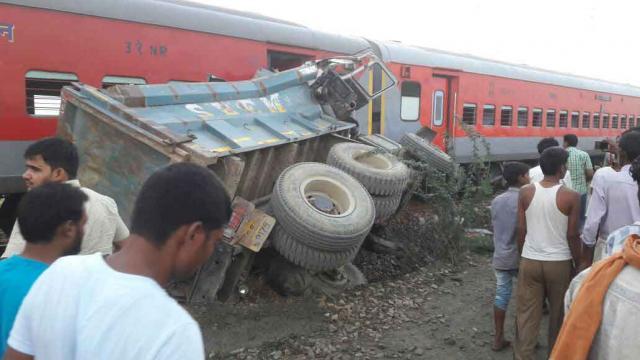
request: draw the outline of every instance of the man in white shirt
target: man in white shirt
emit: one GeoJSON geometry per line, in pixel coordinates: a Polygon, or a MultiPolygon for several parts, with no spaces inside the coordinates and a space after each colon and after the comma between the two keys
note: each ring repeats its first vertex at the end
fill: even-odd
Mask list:
{"type": "MultiPolygon", "coordinates": [[[[545,150],[550,147],[559,146],[559,142],[553,137],[549,137],[541,139],[537,146],[538,153],[541,154],[545,150]]],[[[531,184],[539,182],[545,177],[539,164],[538,166],[532,167],[529,171],[529,176],[531,184]]],[[[572,189],[571,173],[567,170],[566,174],[563,179],[561,179],[560,183],[572,189]]]]}
{"type": "MultiPolygon", "coordinates": [[[[75,145],[63,139],[57,138],[46,138],[34,143],[28,147],[25,153],[26,171],[22,174],[28,190],[49,182],[66,183],[79,188],[89,197],[86,206],[88,221],[85,227],[85,235],[83,239],[80,254],[90,254],[98,252],[105,254],[110,254],[114,246],[129,235],[129,231],[119,215],[116,203],[113,199],[87,188],[82,187],[76,178],[79,162],[78,154],[75,145]]],[[[2,257],[6,258],[20,253],[26,247],[17,222],[13,228],[9,241],[2,257]]]]}
{"type": "Polygon", "coordinates": [[[34,284],[19,311],[8,341],[8,349],[5,360],[42,359],[116,359],[121,360],[204,359],[204,347],[198,323],[162,289],[172,280],[183,280],[193,276],[198,267],[205,263],[222,237],[224,225],[228,222],[231,212],[229,197],[221,183],[210,170],[193,164],[178,163],[159,170],[146,181],[139,193],[132,216],[131,235],[125,241],[121,250],[105,258],[100,254],[64,257],[53,263],[34,284]]]}
{"type": "Polygon", "coordinates": [[[598,261],[602,258],[605,242],[610,233],[624,226],[630,225],[640,220],[640,206],[636,200],[636,195],[638,191],[638,185],[633,179],[630,173],[631,163],[636,157],[640,156],[640,131],[626,131],[620,139],[619,146],[620,162],[622,166],[619,172],[597,170],[592,187],[592,193],[586,215],[586,220],[582,234],[583,243],[581,269],[589,267],[594,259],[598,261]]]}

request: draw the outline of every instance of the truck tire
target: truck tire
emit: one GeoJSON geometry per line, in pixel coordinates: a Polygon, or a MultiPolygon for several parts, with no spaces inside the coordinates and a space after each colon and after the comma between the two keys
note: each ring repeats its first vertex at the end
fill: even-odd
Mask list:
{"type": "Polygon", "coordinates": [[[390,195],[400,193],[404,190],[409,179],[409,168],[404,164],[391,154],[380,152],[375,147],[363,144],[345,142],[334,145],[330,150],[327,159],[327,164],[340,169],[351,175],[360,181],[369,192],[374,195],[390,195]],[[369,155],[365,153],[372,151],[374,152],[369,155]]]}
{"type": "Polygon", "coordinates": [[[389,196],[372,196],[372,197],[376,211],[376,221],[380,221],[385,220],[389,218],[396,213],[401,201],[403,193],[400,193],[389,196]]]}
{"type": "Polygon", "coordinates": [[[447,173],[451,172],[453,168],[453,162],[450,156],[435,146],[416,135],[412,133],[407,133],[401,138],[400,142],[407,151],[416,158],[429,164],[441,171],[447,173]]]}
{"type": "Polygon", "coordinates": [[[349,249],[340,252],[323,250],[312,248],[306,245],[301,241],[292,237],[281,226],[276,225],[272,238],[272,243],[277,251],[288,260],[297,265],[306,269],[316,271],[322,271],[334,269],[344,265],[352,260],[356,255],[360,247],[360,243],[354,245],[349,249]]]}
{"type": "Polygon", "coordinates": [[[271,199],[272,210],[277,221],[292,238],[309,248],[320,250],[336,252],[350,251],[361,243],[369,232],[375,220],[375,209],[371,197],[364,187],[353,177],[338,169],[322,163],[297,163],[284,170],[277,179],[271,199]]]}

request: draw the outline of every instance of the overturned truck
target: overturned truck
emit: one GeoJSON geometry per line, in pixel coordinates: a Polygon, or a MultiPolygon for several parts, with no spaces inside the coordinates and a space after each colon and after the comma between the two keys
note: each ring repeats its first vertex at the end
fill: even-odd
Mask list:
{"type": "MultiPolygon", "coordinates": [[[[328,272],[350,264],[374,223],[392,215],[398,207],[409,179],[409,169],[391,154],[358,141],[357,126],[351,115],[395,84],[393,76],[372,53],[309,62],[300,67],[279,73],[259,71],[255,79],[235,82],[158,84],[154,85],[118,85],[105,90],[77,83],[63,89],[58,135],[75,142],[83,158],[79,174],[81,183],[115,199],[125,220],[129,219],[135,197],[144,180],[157,169],[174,162],[188,161],[207,167],[220,177],[233,201],[233,215],[225,231],[224,240],[190,283],[175,287],[174,294],[186,302],[210,302],[216,298],[225,300],[235,289],[239,279],[246,275],[256,254],[264,247],[272,247],[290,262],[313,273],[328,272]],[[373,93],[368,83],[369,71],[385,71],[388,79],[387,87],[373,93]]],[[[375,137],[367,142],[376,144],[385,141],[375,137]]]]}

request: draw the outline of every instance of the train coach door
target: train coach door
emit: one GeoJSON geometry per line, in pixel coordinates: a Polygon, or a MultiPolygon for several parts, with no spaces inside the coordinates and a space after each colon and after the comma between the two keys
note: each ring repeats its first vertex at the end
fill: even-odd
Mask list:
{"type": "Polygon", "coordinates": [[[434,75],[432,79],[431,86],[432,91],[431,96],[431,120],[428,124],[428,126],[433,132],[433,138],[432,142],[443,150],[446,149],[445,138],[450,127],[449,122],[451,118],[449,109],[450,109],[449,99],[450,79],[447,77],[434,75]]]}

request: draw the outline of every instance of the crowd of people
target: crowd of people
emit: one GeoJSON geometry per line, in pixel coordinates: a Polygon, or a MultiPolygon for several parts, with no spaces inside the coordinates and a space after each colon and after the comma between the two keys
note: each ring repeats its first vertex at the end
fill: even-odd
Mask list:
{"type": "Polygon", "coordinates": [[[115,202],[110,198],[81,186],[76,178],[79,162],[77,149],[71,142],[57,138],[48,138],[32,144],[25,152],[26,170],[23,177],[29,190],[24,196],[18,208],[17,220],[0,264],[0,357],[7,360],[48,359],[205,359],[204,348],[198,323],[162,289],[169,281],[189,279],[213,252],[231,215],[230,200],[221,183],[210,170],[193,164],[179,163],[158,170],[144,183],[135,202],[129,231],[120,217],[115,202]]]}
{"type": "Polygon", "coordinates": [[[635,333],[640,301],[640,127],[624,132],[615,143],[611,142],[610,150],[616,154],[618,167],[602,167],[595,172],[589,154],[577,148],[578,138],[575,134],[565,134],[563,147],[553,138],[542,139],[538,144],[539,166],[530,169],[524,162],[506,163],[502,174],[510,189],[494,198],[491,207],[495,249],[493,262],[496,278],[496,294],[494,304],[495,335],[492,349],[499,352],[512,344],[504,338],[504,329],[507,307],[512,296],[513,280],[517,279],[516,293],[514,359],[535,359],[540,325],[544,312],[548,312],[548,346],[550,359],[630,359],[640,355],[640,343],[635,333]]]}

